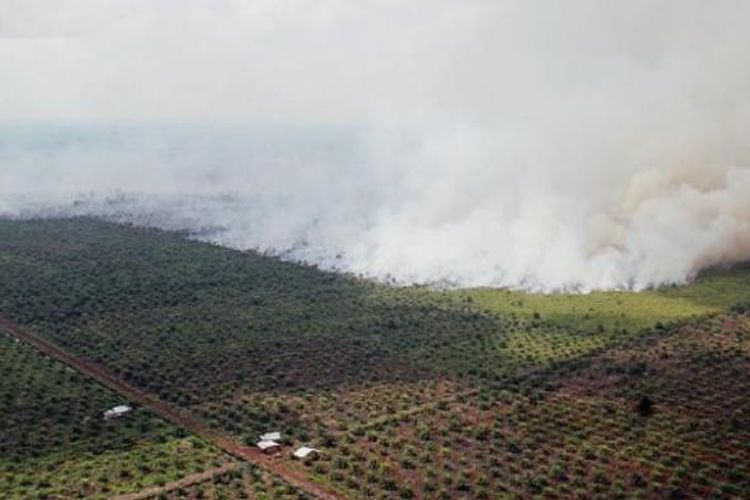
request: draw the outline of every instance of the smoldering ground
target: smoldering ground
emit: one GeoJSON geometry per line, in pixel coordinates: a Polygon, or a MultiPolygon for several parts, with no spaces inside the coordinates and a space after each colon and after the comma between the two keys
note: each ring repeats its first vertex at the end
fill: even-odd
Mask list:
{"type": "Polygon", "coordinates": [[[157,2],[0,0],[0,169],[1,211],[6,214],[90,213],[164,227],[212,228],[200,236],[239,248],[256,248],[384,279],[544,289],[636,288],[687,280],[704,267],[750,259],[750,59],[744,56],[750,41],[750,4],[738,1],[641,1],[610,3],[592,1],[364,1],[157,2]]]}

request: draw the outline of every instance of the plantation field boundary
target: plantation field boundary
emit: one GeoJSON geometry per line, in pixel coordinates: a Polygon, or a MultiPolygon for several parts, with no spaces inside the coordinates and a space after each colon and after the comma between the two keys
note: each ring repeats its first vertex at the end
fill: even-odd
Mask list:
{"type": "Polygon", "coordinates": [[[327,487],[311,481],[306,475],[289,468],[253,447],[245,446],[230,437],[219,434],[206,428],[193,417],[158,398],[127,383],[98,364],[71,354],[52,343],[24,329],[0,314],[0,326],[10,335],[34,347],[44,354],[60,361],[88,376],[132,401],[145,407],[161,417],[212,443],[229,454],[259,467],[281,478],[311,495],[325,500],[344,499],[341,494],[327,487]]]}
{"type": "Polygon", "coordinates": [[[211,480],[218,476],[222,476],[239,468],[239,463],[229,462],[219,467],[206,471],[189,475],[175,481],[170,482],[162,486],[151,487],[139,492],[113,497],[113,500],[143,500],[156,497],[173,491],[203,483],[211,480]]]}

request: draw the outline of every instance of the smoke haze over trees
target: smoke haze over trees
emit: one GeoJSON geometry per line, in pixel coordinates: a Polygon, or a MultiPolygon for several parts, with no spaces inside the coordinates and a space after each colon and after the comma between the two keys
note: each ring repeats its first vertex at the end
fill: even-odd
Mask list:
{"type": "Polygon", "coordinates": [[[256,248],[380,278],[465,285],[520,286],[533,289],[639,287],[686,280],[706,266],[750,259],[750,31],[750,3],[738,1],[483,1],[227,1],[0,0],[0,213],[14,215],[46,213],[96,214],[163,227],[209,228],[199,236],[240,248],[256,248]]]}

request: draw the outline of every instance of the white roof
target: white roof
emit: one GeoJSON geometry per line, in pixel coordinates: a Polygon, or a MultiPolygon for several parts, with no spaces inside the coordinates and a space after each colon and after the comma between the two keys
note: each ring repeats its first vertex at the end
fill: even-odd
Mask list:
{"type": "Polygon", "coordinates": [[[316,449],[304,446],[303,446],[299,448],[292,454],[296,457],[299,458],[304,458],[311,454],[312,453],[316,453],[319,451],[316,449]]]}
{"type": "Polygon", "coordinates": [[[257,447],[261,449],[262,450],[268,449],[274,447],[281,446],[276,442],[272,440],[263,440],[257,443],[257,447]]]}
{"type": "Polygon", "coordinates": [[[104,412],[105,415],[118,415],[126,413],[132,410],[133,409],[129,406],[125,405],[120,405],[112,408],[104,412]]]}
{"type": "Polygon", "coordinates": [[[263,441],[277,441],[281,439],[281,433],[279,432],[270,432],[261,435],[260,438],[263,441]]]}

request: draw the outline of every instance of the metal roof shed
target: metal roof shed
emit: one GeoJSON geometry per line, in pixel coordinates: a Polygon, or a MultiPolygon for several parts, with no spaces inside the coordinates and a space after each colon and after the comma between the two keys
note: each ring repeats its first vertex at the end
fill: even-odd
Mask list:
{"type": "Polygon", "coordinates": [[[256,445],[259,449],[265,453],[273,453],[277,452],[281,449],[281,445],[275,441],[269,440],[261,440],[256,445]]]}
{"type": "Polygon", "coordinates": [[[293,454],[294,458],[302,459],[306,458],[312,455],[317,455],[318,450],[310,447],[302,446],[296,450],[293,454]]]}

